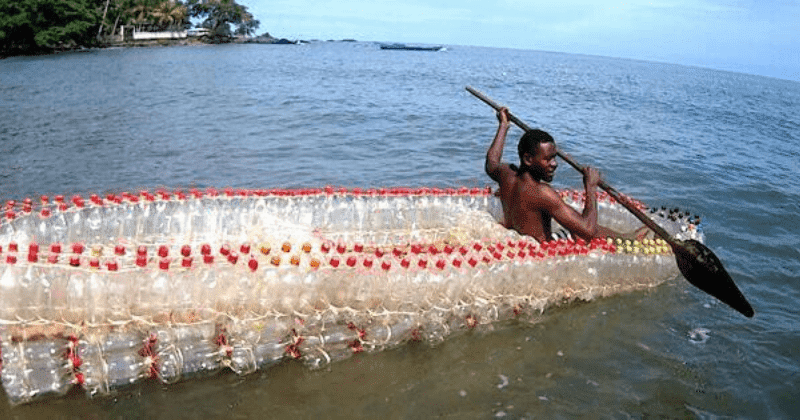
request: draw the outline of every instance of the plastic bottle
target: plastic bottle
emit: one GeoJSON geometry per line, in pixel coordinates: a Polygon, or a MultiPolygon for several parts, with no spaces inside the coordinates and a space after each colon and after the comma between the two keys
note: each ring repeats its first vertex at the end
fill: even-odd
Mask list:
{"type": "Polygon", "coordinates": [[[86,275],[86,281],[85,286],[86,294],[87,318],[92,324],[106,321],[110,315],[110,307],[108,297],[109,290],[107,273],[99,272],[99,261],[95,256],[90,263],[90,267],[89,271],[86,275]]]}
{"type": "Polygon", "coordinates": [[[101,205],[94,200],[91,200],[90,206],[86,209],[85,224],[85,233],[87,236],[83,237],[82,240],[91,243],[101,243],[105,241],[106,237],[105,232],[102,231],[105,227],[103,216],[104,211],[101,205]]]}
{"type": "Polygon", "coordinates": [[[215,334],[215,327],[213,322],[209,321],[205,321],[183,326],[175,326],[173,332],[175,339],[175,345],[182,355],[183,359],[182,371],[184,376],[195,376],[216,371],[220,369],[218,353],[218,347],[214,342],[215,334]]]}
{"type": "Polygon", "coordinates": [[[152,228],[153,230],[151,233],[153,242],[159,244],[166,242],[169,232],[169,217],[170,217],[168,209],[170,205],[169,200],[157,196],[152,204],[153,210],[152,216],[153,220],[152,228]]]}
{"type": "Polygon", "coordinates": [[[14,239],[20,246],[26,245],[33,240],[34,228],[34,222],[32,219],[30,212],[24,212],[20,214],[11,222],[14,226],[14,239]]]}
{"type": "Polygon", "coordinates": [[[143,290],[142,301],[142,308],[149,313],[154,314],[164,311],[170,311],[174,292],[174,287],[169,269],[171,262],[168,258],[163,258],[157,263],[159,268],[154,268],[148,271],[147,275],[140,278],[145,281],[138,286],[143,290]]]}
{"type": "Polygon", "coordinates": [[[220,204],[220,198],[210,195],[202,199],[202,212],[204,216],[204,224],[203,229],[198,236],[197,240],[203,243],[207,243],[216,249],[225,241],[221,235],[220,224],[222,218],[220,204]]]}
{"type": "Polygon", "coordinates": [[[82,358],[87,361],[82,368],[85,375],[85,388],[90,395],[99,394],[106,394],[112,389],[118,388],[132,384],[139,380],[149,377],[152,358],[140,354],[150,336],[146,331],[122,330],[103,336],[95,346],[88,346],[82,358]]]}
{"type": "Polygon", "coordinates": [[[20,280],[17,285],[21,286],[17,292],[21,300],[21,306],[16,315],[17,319],[23,319],[27,321],[31,321],[39,319],[52,319],[45,316],[50,308],[50,290],[52,278],[49,272],[39,265],[29,263],[25,267],[20,280]]]}
{"type": "Polygon", "coordinates": [[[58,396],[66,394],[74,385],[74,378],[71,365],[61,358],[52,356],[64,354],[67,340],[58,339],[52,340],[22,341],[10,346],[3,345],[3,357],[4,361],[2,375],[5,392],[12,404],[19,404],[29,402],[35,397],[53,395],[58,396]]]}
{"type": "Polygon", "coordinates": [[[189,238],[185,237],[185,232],[187,225],[187,213],[185,204],[185,200],[178,198],[173,198],[171,199],[167,199],[165,212],[168,223],[168,228],[165,232],[167,239],[181,243],[187,242],[189,238]]]}
{"type": "Polygon", "coordinates": [[[108,204],[103,207],[104,232],[103,237],[103,243],[114,243],[118,241],[122,235],[122,217],[125,212],[125,207],[120,204],[116,198],[108,200],[108,204]]]}
{"type": "Polygon", "coordinates": [[[253,355],[256,365],[262,368],[275,364],[284,359],[286,353],[285,348],[287,345],[286,339],[290,329],[291,321],[286,317],[272,316],[254,322],[253,328],[247,330],[257,332],[249,341],[252,345],[253,355]]]}
{"type": "Polygon", "coordinates": [[[231,197],[220,197],[220,217],[219,221],[221,240],[229,242],[234,240],[238,223],[234,215],[234,210],[231,197]]]}
{"type": "Polygon", "coordinates": [[[2,270],[2,274],[0,274],[0,314],[2,314],[2,319],[15,319],[16,312],[20,306],[22,297],[19,292],[20,288],[19,282],[25,269],[16,264],[16,255],[9,255],[6,259],[6,263],[0,266],[0,270],[2,270]]]}
{"type": "MultiPolygon", "coordinates": [[[[78,268],[72,268],[67,270],[68,276],[66,291],[66,296],[67,306],[64,315],[65,320],[72,323],[76,323],[86,319],[87,311],[87,307],[90,305],[86,282],[87,280],[87,274],[85,270],[78,268]]],[[[79,259],[79,257],[72,256],[70,259],[79,259]]]]}
{"type": "Polygon", "coordinates": [[[138,203],[139,209],[138,217],[139,221],[138,226],[138,231],[136,236],[139,241],[147,243],[148,242],[155,243],[155,236],[157,231],[156,222],[157,224],[156,209],[154,202],[155,198],[148,193],[141,195],[141,198],[138,203]]]}

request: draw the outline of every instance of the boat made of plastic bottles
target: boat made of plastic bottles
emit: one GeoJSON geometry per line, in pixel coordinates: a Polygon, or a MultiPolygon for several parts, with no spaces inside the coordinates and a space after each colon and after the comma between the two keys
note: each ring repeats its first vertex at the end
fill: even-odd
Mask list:
{"type": "MultiPolygon", "coordinates": [[[[561,229],[551,242],[540,243],[502,227],[497,221],[503,216],[499,201],[488,188],[437,189],[433,188],[328,189],[147,191],[65,199],[61,196],[6,203],[0,230],[0,339],[2,382],[11,404],[25,403],[44,396],[58,396],[80,386],[89,396],[107,394],[143,379],[168,383],[230,369],[243,376],[289,359],[298,359],[315,368],[364,351],[376,351],[411,341],[437,342],[454,333],[516,317],[533,319],[548,308],[577,299],[586,300],[654,286],[680,275],[670,248],[660,240],[629,243],[608,240],[574,241],[561,229]]],[[[641,224],[614,200],[602,194],[598,196],[600,224],[627,233],[641,224]]],[[[676,237],[703,240],[697,220],[678,212],[661,210],[652,217],[676,237]]],[[[581,192],[561,191],[562,199],[579,210],[583,204],[581,192]]]]}

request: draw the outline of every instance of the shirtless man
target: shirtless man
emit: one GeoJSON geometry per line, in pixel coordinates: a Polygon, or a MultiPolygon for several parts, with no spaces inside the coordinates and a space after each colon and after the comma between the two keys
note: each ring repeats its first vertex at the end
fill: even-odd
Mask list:
{"type": "Polygon", "coordinates": [[[636,239],[636,234],[621,234],[597,224],[597,212],[596,189],[601,179],[598,171],[593,168],[586,168],[583,180],[586,197],[583,212],[579,213],[563,201],[558,194],[549,184],[553,179],[558,164],[556,160],[557,148],[553,138],[547,133],[541,130],[532,130],[523,134],[518,146],[520,161],[520,167],[501,162],[502,154],[509,125],[508,111],[504,107],[498,112],[499,128],[486,156],[485,169],[487,174],[500,185],[499,194],[503,209],[505,226],[522,234],[530,236],[541,242],[552,240],[551,222],[553,218],[576,237],[582,238],[588,241],[595,238],[617,237],[627,239],[636,239]]]}

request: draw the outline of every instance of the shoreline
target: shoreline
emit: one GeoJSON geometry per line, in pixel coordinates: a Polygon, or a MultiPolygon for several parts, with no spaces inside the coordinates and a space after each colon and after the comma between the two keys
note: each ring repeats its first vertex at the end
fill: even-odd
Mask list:
{"type": "Polygon", "coordinates": [[[196,37],[176,39],[163,39],[141,40],[119,41],[98,41],[97,44],[89,46],[79,45],[72,47],[64,47],[44,49],[29,51],[18,51],[11,54],[4,54],[0,53],[0,59],[16,57],[27,57],[48,55],[71,52],[87,52],[99,49],[114,48],[134,48],[157,47],[187,46],[198,45],[243,44],[289,45],[308,43],[308,41],[299,40],[295,41],[289,40],[285,38],[276,38],[266,34],[257,37],[245,38],[212,39],[207,37],[196,37]]]}

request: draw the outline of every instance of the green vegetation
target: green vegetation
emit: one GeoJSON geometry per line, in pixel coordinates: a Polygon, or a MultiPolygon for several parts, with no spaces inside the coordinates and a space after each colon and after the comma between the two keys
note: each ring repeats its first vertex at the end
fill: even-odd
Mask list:
{"type": "Polygon", "coordinates": [[[120,25],[133,26],[140,30],[152,31],[181,30],[192,27],[191,18],[203,19],[199,26],[210,29],[210,42],[228,42],[232,35],[252,35],[260,24],[246,8],[232,0],[16,0],[0,0],[0,56],[43,53],[59,50],[100,45],[110,42],[118,34],[120,25]]]}
{"type": "Polygon", "coordinates": [[[93,0],[0,0],[0,54],[29,53],[36,53],[59,48],[70,48],[92,42],[93,30],[97,28],[99,17],[93,0]]]}
{"type": "Polygon", "coordinates": [[[97,34],[107,36],[117,33],[118,25],[132,25],[144,30],[155,31],[180,30],[191,26],[188,17],[187,7],[179,1],[165,0],[99,0],[105,3],[103,17],[100,23],[101,27],[97,34]]]}
{"type": "Polygon", "coordinates": [[[259,25],[259,21],[254,19],[252,15],[248,12],[246,7],[238,4],[233,0],[189,0],[188,3],[191,16],[197,18],[205,18],[201,26],[210,30],[212,37],[228,37],[232,34],[230,24],[234,24],[236,28],[234,33],[238,35],[250,35],[254,34],[259,25]]]}

